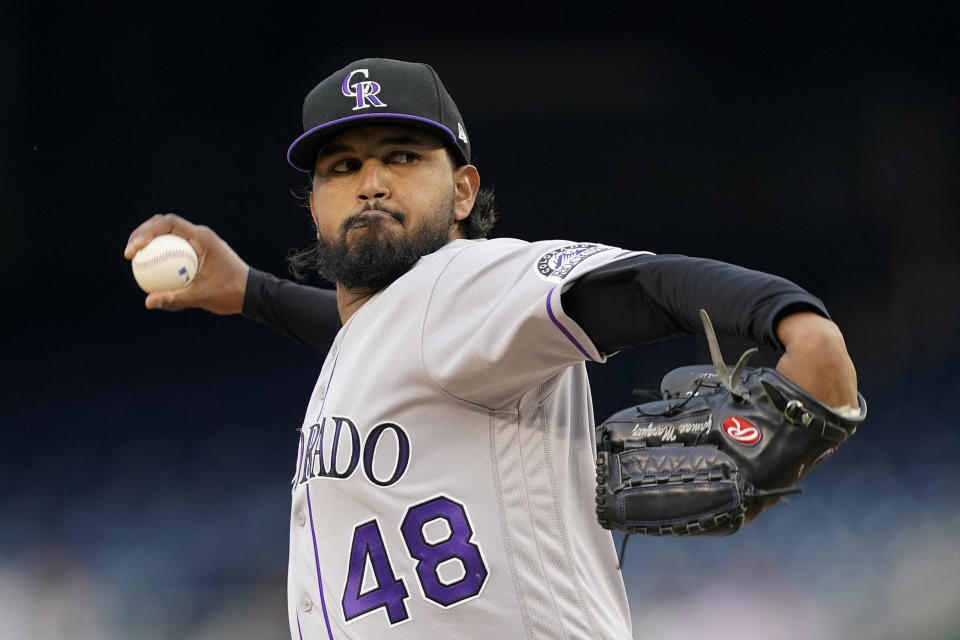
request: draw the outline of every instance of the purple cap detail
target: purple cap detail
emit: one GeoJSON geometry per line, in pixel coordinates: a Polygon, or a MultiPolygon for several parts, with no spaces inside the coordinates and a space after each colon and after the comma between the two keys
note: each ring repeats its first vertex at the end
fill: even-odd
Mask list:
{"type": "Polygon", "coordinates": [[[596,362],[579,343],[557,319],[552,311],[551,304],[552,294],[557,287],[553,287],[548,293],[546,300],[546,308],[549,317],[566,338],[581,352],[588,361],[596,362]]]}
{"type": "Polygon", "coordinates": [[[345,128],[370,123],[391,123],[419,128],[434,133],[463,164],[469,164],[471,146],[459,111],[434,69],[428,64],[381,58],[365,58],[353,62],[325,78],[308,93],[303,102],[302,115],[303,133],[288,147],[287,161],[298,170],[308,172],[313,170],[317,150],[326,138],[345,128]]]}
{"type": "Polygon", "coordinates": [[[397,119],[418,121],[437,129],[447,134],[453,145],[457,146],[457,137],[451,129],[440,123],[430,119],[413,115],[393,113],[374,112],[372,113],[358,114],[330,121],[306,131],[291,144],[287,152],[287,161],[295,168],[300,171],[309,172],[309,169],[304,169],[295,164],[291,156],[294,149],[303,141],[317,132],[335,125],[351,121],[368,118],[391,120],[397,119]]]}

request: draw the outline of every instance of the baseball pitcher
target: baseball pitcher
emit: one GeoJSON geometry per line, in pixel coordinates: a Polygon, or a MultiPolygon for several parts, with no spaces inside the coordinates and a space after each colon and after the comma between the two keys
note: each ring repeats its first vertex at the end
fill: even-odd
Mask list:
{"type": "MultiPolygon", "coordinates": [[[[171,310],[197,306],[218,313],[242,313],[326,354],[291,454],[291,500],[287,606],[291,637],[298,640],[399,638],[544,639],[628,639],[632,633],[627,600],[609,527],[637,533],[731,533],[808,468],[802,455],[782,461],[782,447],[767,447],[763,464],[788,473],[753,476],[753,435],[746,426],[794,425],[758,398],[766,387],[737,382],[751,370],[696,371],[644,414],[609,423],[598,441],[585,362],[602,362],[617,351],[704,329],[703,308],[720,336],[745,338],[783,350],[772,380],[810,415],[792,412],[805,438],[815,425],[862,419],[865,409],[842,335],[819,300],[785,279],[714,261],[566,240],[485,239],[496,218],[494,201],[471,162],[471,140],[459,110],[430,65],[368,58],[347,65],[317,84],[303,103],[303,132],[289,148],[288,162],[311,177],[310,203],[317,243],[290,258],[294,270],[314,270],[336,285],[335,292],[301,286],[248,267],[214,232],[172,215],[156,216],[135,230],[126,249],[128,259],[158,233],[174,233],[188,238],[200,254],[200,270],[189,288],[149,294],[146,307],[171,310]],[[699,411],[675,446],[664,440],[669,419],[696,405],[699,411]],[[760,409],[746,413],[743,397],[760,409]]],[[[780,436],[771,430],[762,434],[770,443],[780,436]]]]}

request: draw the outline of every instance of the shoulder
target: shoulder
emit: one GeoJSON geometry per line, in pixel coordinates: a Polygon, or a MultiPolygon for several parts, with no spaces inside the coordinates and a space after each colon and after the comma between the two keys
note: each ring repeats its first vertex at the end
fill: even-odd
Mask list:
{"type": "Polygon", "coordinates": [[[560,278],[581,262],[594,255],[609,251],[619,251],[615,247],[594,243],[577,242],[559,239],[531,242],[514,238],[498,238],[475,240],[455,240],[427,258],[439,260],[458,271],[463,270],[470,271],[506,268],[512,269],[527,268],[544,278],[560,278]]]}
{"type": "Polygon", "coordinates": [[[449,265],[458,271],[493,273],[504,269],[526,274],[557,285],[571,279],[569,275],[588,271],[596,265],[607,263],[628,256],[647,252],[625,251],[617,247],[593,242],[582,242],[560,239],[531,242],[510,238],[501,238],[490,240],[456,241],[470,244],[460,245],[458,253],[450,259],[449,265]],[[583,268],[577,269],[583,263],[583,268]]]}

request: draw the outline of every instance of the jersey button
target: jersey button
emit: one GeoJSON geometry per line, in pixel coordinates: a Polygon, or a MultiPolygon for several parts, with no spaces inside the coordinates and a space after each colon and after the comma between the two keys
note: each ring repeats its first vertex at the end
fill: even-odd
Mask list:
{"type": "Polygon", "coordinates": [[[308,613],[312,610],[313,604],[309,597],[305,597],[302,603],[302,608],[304,612],[308,613]]]}
{"type": "Polygon", "coordinates": [[[295,518],[296,523],[299,527],[303,527],[306,522],[305,514],[301,511],[296,513],[295,518]]]}

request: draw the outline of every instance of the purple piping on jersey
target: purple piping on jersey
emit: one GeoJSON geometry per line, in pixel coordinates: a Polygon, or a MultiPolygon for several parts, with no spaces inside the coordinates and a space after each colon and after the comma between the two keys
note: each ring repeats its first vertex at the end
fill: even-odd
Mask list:
{"type": "Polygon", "coordinates": [[[314,524],[311,500],[309,488],[309,483],[307,483],[306,488],[308,504],[308,510],[310,518],[311,530],[315,555],[319,592],[320,590],[321,605],[323,612],[329,640],[333,640],[332,631],[329,620],[327,609],[325,603],[325,599],[322,582],[314,524]]]}
{"type": "Polygon", "coordinates": [[[299,614],[298,611],[296,616],[297,618],[298,632],[300,640],[303,640],[302,632],[299,619],[299,614]]]}
{"type": "Polygon", "coordinates": [[[578,342],[557,319],[554,315],[551,306],[551,302],[552,294],[556,288],[555,287],[549,291],[546,300],[546,306],[548,315],[553,322],[574,346],[584,355],[587,360],[594,362],[595,361],[578,342]]]}
{"type": "Polygon", "coordinates": [[[329,391],[330,385],[332,383],[332,379],[334,375],[339,356],[339,348],[332,366],[330,376],[328,379],[328,383],[325,389],[323,398],[317,419],[319,421],[323,414],[323,409],[325,405],[325,401],[329,391]]]}
{"type": "Polygon", "coordinates": [[[313,128],[305,132],[294,141],[288,149],[287,156],[288,162],[297,169],[301,171],[308,172],[308,170],[302,169],[294,164],[290,155],[294,147],[302,140],[315,132],[340,123],[363,118],[394,118],[414,120],[426,123],[443,130],[449,135],[454,145],[457,145],[457,137],[449,128],[438,122],[422,117],[404,114],[390,113],[384,113],[371,113],[349,116],[328,122],[313,128]]]}
{"type": "MultiPolygon", "coordinates": [[[[319,591],[320,591],[321,605],[323,612],[329,640],[333,640],[332,632],[326,607],[320,567],[314,523],[312,512],[312,504],[309,487],[309,481],[306,485],[307,498],[313,544],[314,549],[319,591]]],[[[335,358],[324,394],[324,398],[321,404],[320,413],[318,417],[322,415],[328,393],[339,357],[339,349],[335,358]]],[[[298,629],[299,627],[299,618],[298,620],[298,629]]]]}

